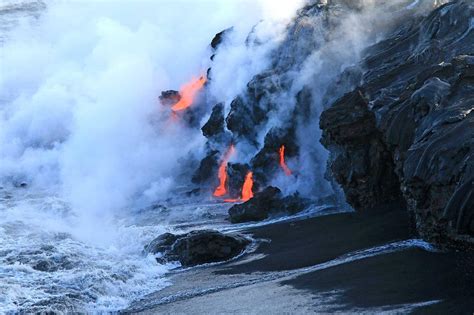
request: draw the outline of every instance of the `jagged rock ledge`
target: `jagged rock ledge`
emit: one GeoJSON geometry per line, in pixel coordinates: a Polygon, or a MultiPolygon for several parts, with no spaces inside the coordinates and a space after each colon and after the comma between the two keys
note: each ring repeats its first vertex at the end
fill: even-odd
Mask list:
{"type": "Polygon", "coordinates": [[[418,233],[427,240],[443,244],[472,248],[474,244],[474,29],[473,25],[474,5],[469,1],[454,1],[439,8],[420,22],[416,20],[406,24],[396,33],[366,50],[358,73],[352,68],[341,75],[353,79],[358,87],[338,100],[322,114],[320,122],[323,133],[322,142],[331,152],[329,167],[334,177],[344,189],[348,202],[357,210],[390,202],[399,198],[405,201],[418,233]]]}

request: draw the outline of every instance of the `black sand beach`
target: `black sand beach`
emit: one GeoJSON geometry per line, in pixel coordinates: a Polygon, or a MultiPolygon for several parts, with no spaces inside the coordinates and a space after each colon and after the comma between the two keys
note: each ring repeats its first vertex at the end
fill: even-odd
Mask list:
{"type": "Polygon", "coordinates": [[[272,224],[243,231],[262,241],[255,252],[229,263],[176,272],[171,278],[171,286],[132,305],[128,312],[170,314],[193,313],[219,314],[226,313],[243,314],[318,313],[337,312],[350,313],[355,312],[376,313],[385,312],[404,313],[471,314],[474,309],[474,290],[473,255],[469,253],[437,252],[414,247],[355,260],[311,271],[316,266],[337,260],[350,253],[412,238],[405,212],[395,208],[377,213],[348,213],[334,214],[297,221],[272,224]]]}

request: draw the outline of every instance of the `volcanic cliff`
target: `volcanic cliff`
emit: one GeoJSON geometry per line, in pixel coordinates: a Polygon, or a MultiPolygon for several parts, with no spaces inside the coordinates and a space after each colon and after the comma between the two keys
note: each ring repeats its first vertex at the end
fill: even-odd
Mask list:
{"type": "MultiPolygon", "coordinates": [[[[340,76],[351,81],[355,88],[333,103],[321,114],[320,125],[323,130],[322,142],[331,152],[329,167],[333,176],[343,188],[349,203],[358,211],[400,199],[405,202],[417,231],[423,238],[436,242],[471,246],[474,240],[474,8],[472,1],[453,1],[438,8],[425,18],[404,21],[395,33],[364,51],[362,60],[358,66],[346,71],[340,76]]],[[[332,88],[337,89],[337,82],[332,88]]]]}
{"type": "MultiPolygon", "coordinates": [[[[282,190],[299,207],[294,211],[301,211],[307,203],[307,198],[320,203],[329,202],[341,208],[343,199],[357,211],[378,210],[389,204],[398,204],[412,220],[414,231],[427,240],[442,244],[471,247],[474,242],[474,26],[474,4],[470,1],[402,1],[335,1],[309,1],[286,28],[285,37],[269,55],[269,67],[251,79],[242,93],[229,102],[205,97],[205,106],[191,108],[187,115],[195,122],[209,117],[200,129],[207,139],[205,155],[192,176],[192,181],[201,191],[229,201],[246,201],[257,192],[282,190]],[[243,153],[237,161],[231,159],[236,151],[243,153]],[[244,185],[250,192],[244,199],[244,185]]],[[[211,43],[212,59],[219,58],[220,50],[234,30],[230,28],[217,34],[211,43]]],[[[246,46],[262,45],[253,30],[246,39],[246,46]]],[[[214,69],[211,62],[206,84],[213,84],[214,69]]],[[[277,203],[282,209],[271,210],[275,212],[288,208],[279,196],[277,203]]],[[[233,213],[245,214],[245,205],[229,212],[233,213]]],[[[249,200],[247,210],[252,213],[256,201],[249,200]]],[[[259,193],[257,203],[265,203],[259,193]]]]}

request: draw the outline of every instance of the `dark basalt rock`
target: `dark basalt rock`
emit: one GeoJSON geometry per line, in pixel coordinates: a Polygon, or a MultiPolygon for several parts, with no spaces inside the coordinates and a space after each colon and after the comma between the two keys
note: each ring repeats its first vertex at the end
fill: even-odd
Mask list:
{"type": "Polygon", "coordinates": [[[367,101],[364,97],[361,90],[355,90],[342,98],[322,114],[320,127],[324,130],[321,142],[331,150],[332,154],[329,167],[334,177],[343,188],[348,202],[356,209],[362,210],[371,208],[398,200],[401,196],[398,179],[395,173],[393,160],[382,139],[382,134],[376,128],[375,115],[369,110],[367,101]]]}
{"type": "Polygon", "coordinates": [[[179,235],[175,235],[171,233],[164,233],[153,240],[147,245],[145,247],[145,252],[152,253],[152,254],[161,253],[165,252],[170,250],[172,245],[174,244],[179,237],[179,235]]]}
{"type": "Polygon", "coordinates": [[[164,263],[174,261],[179,261],[182,266],[188,267],[202,264],[225,261],[230,259],[242,253],[250,242],[249,240],[240,235],[228,235],[212,230],[202,230],[198,231],[193,231],[186,234],[176,235],[170,233],[166,233],[158,237],[145,247],[146,252],[154,254],[161,253],[161,257],[157,258],[158,263],[164,263]]]}
{"type": "Polygon", "coordinates": [[[75,267],[73,260],[75,258],[74,255],[69,256],[58,252],[56,250],[53,246],[44,245],[36,249],[24,250],[12,255],[8,252],[4,252],[5,257],[4,262],[9,265],[16,264],[29,265],[32,269],[43,272],[52,272],[69,270],[75,267]]]}
{"type": "Polygon", "coordinates": [[[264,145],[260,151],[252,158],[251,162],[252,170],[254,170],[254,178],[257,183],[261,185],[266,185],[269,181],[279,170],[279,150],[282,145],[285,145],[285,158],[288,159],[297,155],[299,150],[295,134],[294,128],[290,126],[288,129],[278,128],[272,128],[265,137],[264,145]]]}
{"type": "Polygon", "coordinates": [[[226,123],[227,129],[231,131],[236,138],[246,141],[251,144],[256,144],[256,138],[260,124],[264,122],[267,117],[265,110],[257,105],[254,105],[252,101],[239,96],[231,102],[230,110],[226,118],[226,123]]]}
{"type": "Polygon", "coordinates": [[[229,215],[231,223],[238,223],[254,221],[262,221],[272,216],[294,214],[299,212],[307,208],[309,204],[308,200],[300,197],[297,193],[291,196],[283,197],[280,189],[271,186],[256,194],[255,193],[254,197],[246,202],[232,206],[229,210],[229,215]]]}
{"type": "Polygon", "coordinates": [[[181,98],[181,96],[178,91],[172,90],[162,91],[159,98],[162,105],[165,106],[170,106],[170,107],[179,102],[181,98]]]}
{"type": "Polygon", "coordinates": [[[338,100],[322,114],[320,124],[323,131],[322,142],[331,152],[330,168],[335,178],[342,186],[350,203],[359,211],[370,205],[387,202],[391,196],[402,195],[414,220],[414,225],[421,236],[430,241],[459,245],[474,242],[473,170],[474,164],[474,31],[471,20],[474,15],[474,5],[468,1],[454,1],[437,9],[425,19],[403,26],[399,32],[367,49],[362,63],[358,68],[366,70],[362,75],[361,86],[338,100]]]}
{"type": "Polygon", "coordinates": [[[225,131],[224,106],[224,103],[219,103],[213,107],[212,112],[209,119],[205,125],[201,128],[203,135],[208,138],[216,137],[226,132],[225,131]]]}
{"type": "Polygon", "coordinates": [[[211,47],[215,50],[220,46],[223,41],[225,36],[230,33],[233,29],[233,27],[231,27],[229,28],[224,30],[220,32],[215,35],[211,42],[211,47]]]}
{"type": "Polygon", "coordinates": [[[192,178],[192,182],[195,184],[201,184],[210,181],[217,172],[219,165],[219,151],[213,150],[207,156],[201,160],[199,167],[195,172],[192,178]]]}

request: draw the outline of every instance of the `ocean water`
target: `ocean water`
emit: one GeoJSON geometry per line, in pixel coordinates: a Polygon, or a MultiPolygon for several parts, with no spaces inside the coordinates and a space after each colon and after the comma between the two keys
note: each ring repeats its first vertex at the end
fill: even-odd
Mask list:
{"type": "Polygon", "coordinates": [[[69,225],[75,218],[67,203],[48,192],[31,192],[25,189],[4,189],[0,189],[0,313],[21,311],[32,312],[53,310],[58,311],[115,311],[126,307],[131,300],[160,289],[168,284],[163,275],[171,266],[158,265],[153,257],[145,255],[142,250],[145,243],[165,230],[158,225],[140,226],[123,221],[113,223],[121,237],[103,247],[82,241],[75,236],[69,225]]]}

